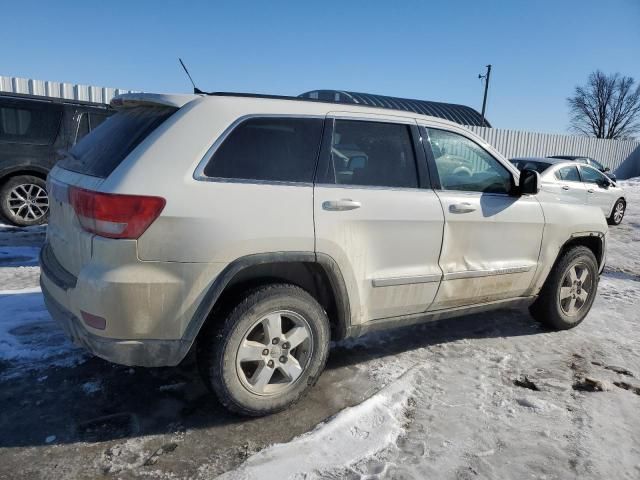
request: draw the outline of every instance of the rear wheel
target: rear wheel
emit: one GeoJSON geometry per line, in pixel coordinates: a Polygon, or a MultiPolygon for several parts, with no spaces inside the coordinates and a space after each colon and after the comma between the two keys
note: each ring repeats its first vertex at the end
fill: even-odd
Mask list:
{"type": "Polygon", "coordinates": [[[541,322],[555,329],[570,329],[581,323],[590,310],[595,298],[598,281],[598,267],[596,258],[591,250],[583,246],[576,246],[566,251],[555,264],[538,298],[530,308],[531,315],[541,322]]]}
{"type": "Polygon", "coordinates": [[[0,210],[4,218],[14,225],[23,227],[42,224],[47,220],[49,209],[49,199],[47,194],[45,181],[41,178],[30,175],[18,175],[7,180],[0,189],[0,210]]]}
{"type": "Polygon", "coordinates": [[[225,407],[240,414],[255,416],[270,414],[283,410],[297,401],[318,378],[324,367],[328,354],[330,334],[327,316],[315,299],[303,290],[293,285],[277,284],[253,290],[231,310],[220,328],[211,327],[198,342],[198,360],[201,373],[205,382],[214,392],[225,407]]]}
{"type": "Polygon", "coordinates": [[[626,203],[622,198],[618,199],[614,206],[611,214],[607,221],[611,225],[619,225],[621,222],[624,216],[626,208],[626,203]]]}

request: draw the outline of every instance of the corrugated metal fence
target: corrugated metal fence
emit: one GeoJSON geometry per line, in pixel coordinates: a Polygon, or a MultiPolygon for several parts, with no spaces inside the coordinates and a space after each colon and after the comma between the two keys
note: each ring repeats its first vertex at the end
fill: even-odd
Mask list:
{"type": "Polygon", "coordinates": [[[87,101],[97,103],[109,103],[112,98],[116,95],[126,93],[130,93],[132,91],[122,89],[57,82],[5,76],[0,76],[0,92],[35,95],[66,99],[71,100],[87,101]]]}
{"type": "Polygon", "coordinates": [[[592,157],[610,168],[620,178],[628,178],[640,175],[640,142],[628,140],[610,140],[576,136],[549,134],[490,128],[469,126],[468,128],[483,138],[500,152],[508,158],[523,156],[535,156],[542,157],[552,155],[578,155],[592,157]]]}

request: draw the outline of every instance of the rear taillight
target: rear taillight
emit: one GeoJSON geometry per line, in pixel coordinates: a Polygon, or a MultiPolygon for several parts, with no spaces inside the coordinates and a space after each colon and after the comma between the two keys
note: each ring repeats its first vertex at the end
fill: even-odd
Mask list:
{"type": "Polygon", "coordinates": [[[74,187],[70,187],[69,199],[82,227],[87,231],[104,237],[120,239],[138,239],[142,234],[160,214],[166,203],[165,199],[160,197],[103,193],[74,187]]]}

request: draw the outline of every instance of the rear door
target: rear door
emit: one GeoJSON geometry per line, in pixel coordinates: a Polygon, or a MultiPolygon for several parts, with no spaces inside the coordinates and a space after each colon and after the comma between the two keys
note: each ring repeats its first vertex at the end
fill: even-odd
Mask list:
{"type": "Polygon", "coordinates": [[[587,204],[587,196],[586,189],[581,180],[577,165],[567,165],[555,169],[549,182],[543,182],[543,188],[554,194],[556,201],[560,201],[566,203],[587,204]]]}
{"type": "Polygon", "coordinates": [[[9,98],[2,98],[0,102],[0,171],[22,166],[36,165],[47,169],[52,163],[56,138],[61,127],[62,113],[62,106],[48,102],[33,100],[9,98]]]}
{"type": "Polygon", "coordinates": [[[610,180],[604,174],[592,167],[587,165],[580,165],[580,174],[585,186],[586,190],[587,203],[601,208],[605,217],[609,216],[614,204],[618,197],[617,194],[611,192],[609,188],[610,180]]]}
{"type": "Polygon", "coordinates": [[[513,189],[515,169],[497,159],[462,131],[452,131],[435,128],[424,128],[421,132],[428,150],[430,173],[443,208],[445,220],[442,250],[439,261],[443,274],[443,281],[430,310],[435,310],[475,304],[525,295],[529,288],[537,267],[544,225],[544,219],[541,206],[535,197],[514,195],[513,189]]]}
{"type": "Polygon", "coordinates": [[[314,207],[317,253],[328,255],[338,262],[351,297],[352,321],[358,323],[378,319],[424,312],[432,302],[436,294],[441,276],[438,260],[442,241],[443,215],[439,200],[428,184],[426,165],[417,127],[413,119],[393,116],[378,116],[335,112],[327,117],[323,147],[314,190],[314,207]]]}

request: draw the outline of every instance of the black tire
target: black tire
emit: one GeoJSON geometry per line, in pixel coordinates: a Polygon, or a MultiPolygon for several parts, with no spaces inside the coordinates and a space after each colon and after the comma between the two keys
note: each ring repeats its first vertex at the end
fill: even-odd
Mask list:
{"type": "Polygon", "coordinates": [[[41,178],[31,175],[19,175],[9,178],[0,188],[0,211],[4,219],[15,226],[23,227],[43,224],[48,220],[48,196],[46,196],[46,182],[41,178]],[[10,207],[16,207],[12,202],[17,201],[11,194],[21,187],[39,191],[44,191],[45,197],[35,197],[27,199],[30,203],[32,201],[37,202],[38,207],[27,207],[26,213],[22,212],[18,213],[10,207]],[[28,218],[32,216],[29,212],[28,208],[33,212],[33,218],[28,218]],[[46,204],[46,208],[42,206],[46,204]]]}
{"type": "Polygon", "coordinates": [[[202,334],[197,343],[198,367],[205,383],[216,395],[220,402],[231,411],[247,416],[262,416],[282,411],[299,400],[317,380],[324,368],[328,356],[330,336],[329,322],[325,312],[315,299],[304,290],[290,284],[274,284],[249,291],[244,299],[235,305],[225,317],[222,325],[212,323],[202,334]],[[275,344],[264,327],[264,336],[249,340],[249,336],[260,332],[268,314],[279,316],[281,325],[291,321],[289,316],[299,322],[287,331],[283,326],[281,343],[275,344]],[[278,374],[282,379],[280,383],[272,383],[270,379],[264,388],[274,388],[271,392],[255,393],[251,379],[259,374],[259,369],[267,370],[269,364],[274,377],[278,374]],[[257,343],[264,349],[262,359],[241,364],[241,346],[244,342],[257,343]],[[304,326],[303,331],[310,333],[303,344],[286,352],[287,336],[296,326],[304,326]],[[286,360],[289,359],[289,366],[300,365],[301,369],[298,377],[291,381],[285,375],[286,360]],[[245,372],[247,364],[249,369],[255,368],[253,374],[245,372]],[[304,360],[297,361],[304,356],[304,360]]]}
{"type": "Polygon", "coordinates": [[[626,202],[621,198],[616,201],[616,202],[611,212],[611,214],[607,221],[609,225],[619,225],[622,221],[623,218],[626,211],[626,202]],[[621,215],[617,215],[617,210],[621,208],[621,215]]]}
{"type": "Polygon", "coordinates": [[[581,323],[589,312],[595,298],[599,279],[598,274],[598,266],[596,258],[589,248],[582,246],[575,246],[564,252],[554,265],[536,301],[530,306],[530,312],[535,319],[552,328],[562,330],[573,328],[581,323]],[[577,284],[571,281],[570,269],[575,268],[573,272],[580,271],[580,278],[585,269],[587,273],[583,283],[577,284]],[[582,302],[579,308],[577,306],[581,300],[580,296],[584,292],[588,292],[586,299],[582,302]],[[574,307],[579,309],[573,314],[569,314],[572,299],[574,307]],[[561,300],[561,296],[568,293],[572,295],[561,300]]]}

